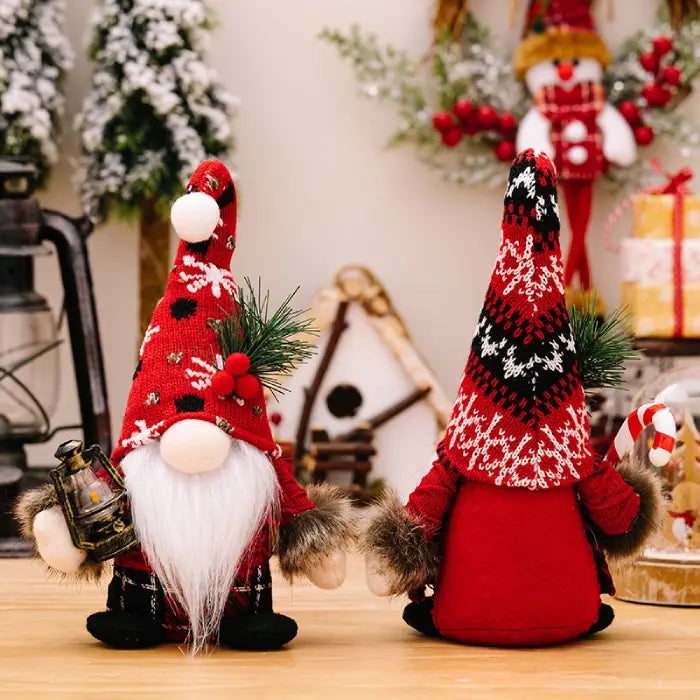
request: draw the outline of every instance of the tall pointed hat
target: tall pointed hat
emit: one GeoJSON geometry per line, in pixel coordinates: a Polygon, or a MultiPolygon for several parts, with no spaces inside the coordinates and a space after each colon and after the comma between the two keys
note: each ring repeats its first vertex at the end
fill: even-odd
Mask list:
{"type": "Polygon", "coordinates": [[[583,390],[579,378],[572,334],[565,302],[560,246],[555,168],[546,156],[527,149],[512,164],[505,197],[501,244],[460,389],[444,439],[438,451],[439,458],[469,479],[498,485],[539,490],[577,482],[592,472],[594,462],[583,390]]]}
{"type": "Polygon", "coordinates": [[[264,394],[259,381],[251,376],[247,392],[239,391],[237,384],[221,389],[217,386],[216,375],[221,375],[227,359],[222,353],[215,326],[239,310],[239,291],[229,268],[236,240],[237,204],[235,187],[228,169],[219,161],[209,160],[200,164],[191,177],[185,194],[173,204],[171,219],[180,241],[173,267],[170,271],[164,295],[156,307],[141,347],[119,440],[111,458],[117,464],[133,449],[157,439],[173,424],[184,419],[198,419],[212,423],[231,436],[245,441],[267,453],[276,454],[277,450],[267,418],[264,394]]]}

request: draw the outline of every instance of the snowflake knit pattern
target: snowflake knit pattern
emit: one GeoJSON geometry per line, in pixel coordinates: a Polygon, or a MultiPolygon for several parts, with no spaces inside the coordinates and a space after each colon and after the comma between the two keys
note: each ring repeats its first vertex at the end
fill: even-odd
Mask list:
{"type": "Polygon", "coordinates": [[[234,311],[237,288],[230,271],[230,264],[235,245],[237,197],[229,171],[219,161],[204,161],[190,178],[187,192],[200,191],[212,196],[220,207],[221,218],[211,238],[199,243],[180,242],[174,265],[169,275],[164,296],[157,305],[142,344],[119,440],[111,458],[118,465],[130,450],[157,439],[174,423],[187,418],[212,422],[227,433],[273,455],[278,452],[270,431],[262,387],[252,400],[218,397],[211,388],[211,379],[217,371],[223,369],[223,359],[218,352],[218,340],[212,325],[234,311]]]}
{"type": "Polygon", "coordinates": [[[561,257],[555,169],[548,157],[528,149],[519,155],[512,166],[505,195],[501,245],[460,388],[444,440],[437,451],[442,463],[457,470],[468,479],[497,485],[537,490],[572,484],[593,473],[594,464],[585,401],[578,374],[573,339],[565,303],[561,257]]]}

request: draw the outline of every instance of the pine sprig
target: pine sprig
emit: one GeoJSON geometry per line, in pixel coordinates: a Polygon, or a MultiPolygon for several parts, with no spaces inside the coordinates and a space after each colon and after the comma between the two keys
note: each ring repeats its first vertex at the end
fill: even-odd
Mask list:
{"type": "Polygon", "coordinates": [[[245,278],[245,286],[238,289],[238,299],[234,306],[236,310],[213,326],[219,340],[219,348],[224,360],[233,353],[244,353],[250,360],[250,371],[275,396],[288,390],[280,382],[281,377],[291,372],[299,365],[311,358],[315,352],[315,345],[302,336],[317,335],[318,331],[312,327],[314,319],[307,317],[307,310],[292,309],[291,302],[299,287],[286,297],[277,310],[271,313],[269,289],[263,296],[260,279],[256,291],[249,278],[245,278]]]}
{"type": "Polygon", "coordinates": [[[621,382],[626,362],[639,358],[640,352],[633,347],[633,340],[628,330],[630,323],[630,312],[624,307],[619,307],[605,319],[595,312],[596,304],[593,296],[581,310],[573,306],[569,311],[570,320],[581,383],[586,391],[604,388],[618,388],[621,382]]]}

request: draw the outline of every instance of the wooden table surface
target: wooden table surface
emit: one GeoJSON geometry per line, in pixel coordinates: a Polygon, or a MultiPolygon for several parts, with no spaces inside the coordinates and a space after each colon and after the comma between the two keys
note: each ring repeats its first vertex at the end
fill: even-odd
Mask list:
{"type": "Polygon", "coordinates": [[[663,608],[614,602],[618,618],[610,629],[594,638],[554,648],[531,650],[506,650],[465,646],[419,637],[401,622],[402,601],[377,600],[366,589],[360,560],[350,561],[348,580],[340,590],[327,592],[304,585],[286,586],[276,574],[276,610],[292,615],[300,625],[299,635],[286,650],[264,653],[217,650],[192,659],[174,645],[139,651],[111,651],[93,640],[84,629],[85,616],[104,607],[105,589],[69,587],[47,580],[37,562],[4,559],[0,564],[0,697],[30,699],[49,697],[109,700],[139,698],[233,698],[262,700],[369,699],[438,700],[445,698],[648,698],[697,698],[700,691],[700,609],[663,608]]]}

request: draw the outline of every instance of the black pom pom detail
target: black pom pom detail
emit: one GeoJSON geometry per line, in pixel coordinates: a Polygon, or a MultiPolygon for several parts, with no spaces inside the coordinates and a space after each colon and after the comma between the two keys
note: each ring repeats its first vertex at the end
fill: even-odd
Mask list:
{"type": "Polygon", "coordinates": [[[207,239],[199,242],[189,243],[186,244],[186,250],[191,253],[199,254],[204,255],[206,254],[210,245],[211,239],[207,239]]]}
{"type": "Polygon", "coordinates": [[[199,412],[204,409],[205,399],[195,394],[186,394],[174,399],[175,406],[178,413],[193,412],[199,412]]]}
{"type": "Polygon", "coordinates": [[[139,359],[132,377],[132,381],[136,379],[142,368],[142,359],[139,359]]]}
{"type": "Polygon", "coordinates": [[[188,297],[180,297],[173,302],[170,307],[172,317],[179,321],[180,320],[189,318],[195,314],[197,310],[197,302],[194,298],[188,297]]]}

